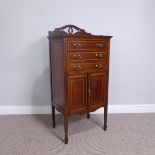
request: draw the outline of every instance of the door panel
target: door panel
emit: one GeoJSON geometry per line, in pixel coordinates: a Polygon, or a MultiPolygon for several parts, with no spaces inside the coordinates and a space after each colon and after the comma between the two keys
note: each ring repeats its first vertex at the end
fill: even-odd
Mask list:
{"type": "Polygon", "coordinates": [[[69,104],[69,111],[70,109],[69,113],[76,113],[81,112],[87,110],[87,90],[86,92],[87,88],[87,75],[77,75],[73,76],[69,76],[68,80],[69,94],[68,92],[69,104]]]}
{"type": "Polygon", "coordinates": [[[89,107],[92,108],[97,108],[105,105],[106,97],[106,87],[107,89],[106,82],[106,72],[102,72],[104,73],[93,73],[89,75],[89,89],[88,87],[89,91],[88,89],[89,103],[89,107]]]}

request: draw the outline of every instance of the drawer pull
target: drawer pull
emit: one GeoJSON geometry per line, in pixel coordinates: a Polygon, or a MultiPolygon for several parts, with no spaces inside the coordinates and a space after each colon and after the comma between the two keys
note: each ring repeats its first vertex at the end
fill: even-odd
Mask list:
{"type": "Polygon", "coordinates": [[[76,59],[81,59],[82,58],[81,55],[73,55],[73,58],[76,59]]]}
{"type": "Polygon", "coordinates": [[[73,67],[77,70],[81,70],[82,69],[80,65],[79,66],[75,66],[73,67]]]}
{"type": "Polygon", "coordinates": [[[100,64],[95,66],[97,67],[95,68],[99,69],[103,68],[102,64],[100,64]]]}
{"type": "Polygon", "coordinates": [[[96,45],[98,48],[103,48],[103,44],[99,43],[96,45]]]}
{"type": "Polygon", "coordinates": [[[75,48],[81,48],[81,44],[79,43],[75,43],[73,44],[75,48]]]}
{"type": "Polygon", "coordinates": [[[103,55],[101,54],[96,54],[96,57],[99,58],[103,58],[103,55]]]}

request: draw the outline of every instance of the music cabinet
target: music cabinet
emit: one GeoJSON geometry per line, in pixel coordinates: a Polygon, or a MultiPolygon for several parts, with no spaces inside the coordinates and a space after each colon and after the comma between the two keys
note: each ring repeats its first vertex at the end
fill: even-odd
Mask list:
{"type": "Polygon", "coordinates": [[[91,114],[88,112],[93,112],[99,108],[104,107],[104,124],[103,129],[106,130],[107,128],[107,119],[108,97],[108,86],[109,64],[110,40],[112,36],[95,35],[88,33],[83,29],[78,28],[77,26],[71,25],[67,25],[48,32],[49,46],[50,67],[51,81],[51,94],[52,110],[53,128],[55,128],[55,108],[64,115],[64,130],[65,136],[64,141],[66,145],[68,142],[68,117],[75,114],[82,114],[86,113],[89,120],[91,114]]]}

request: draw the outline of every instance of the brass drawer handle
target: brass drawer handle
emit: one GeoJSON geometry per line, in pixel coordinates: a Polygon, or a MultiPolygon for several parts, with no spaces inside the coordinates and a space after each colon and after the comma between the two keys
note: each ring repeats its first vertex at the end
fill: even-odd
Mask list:
{"type": "Polygon", "coordinates": [[[81,70],[82,69],[80,65],[79,66],[75,66],[73,67],[77,70],[81,70]]]}
{"type": "Polygon", "coordinates": [[[99,69],[103,68],[102,64],[100,64],[98,65],[97,63],[96,68],[99,69]]]}
{"type": "Polygon", "coordinates": [[[88,91],[88,95],[91,96],[92,96],[92,93],[90,89],[88,91]]]}
{"type": "Polygon", "coordinates": [[[73,58],[76,59],[81,59],[82,58],[81,55],[75,55],[74,53],[73,58]]]}
{"type": "Polygon", "coordinates": [[[99,48],[103,48],[103,44],[102,43],[98,43],[96,46],[99,48]]]}
{"type": "Polygon", "coordinates": [[[96,54],[96,57],[99,58],[103,58],[103,54],[96,54]]]}
{"type": "Polygon", "coordinates": [[[79,43],[75,43],[73,44],[75,48],[81,48],[81,44],[79,43]]]}

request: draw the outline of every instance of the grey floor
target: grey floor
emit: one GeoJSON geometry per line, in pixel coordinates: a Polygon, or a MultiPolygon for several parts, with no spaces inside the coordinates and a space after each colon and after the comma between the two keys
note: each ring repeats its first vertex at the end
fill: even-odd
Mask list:
{"type": "Polygon", "coordinates": [[[64,131],[63,128],[63,118],[60,114],[56,116],[56,127],[54,130],[51,126],[51,115],[18,115],[0,116],[0,155],[155,155],[155,114],[111,114],[108,118],[108,128],[106,132],[102,129],[103,123],[103,115],[92,115],[89,121],[85,115],[79,116],[72,116],[69,120],[69,142],[67,146],[63,142],[64,131]]]}

